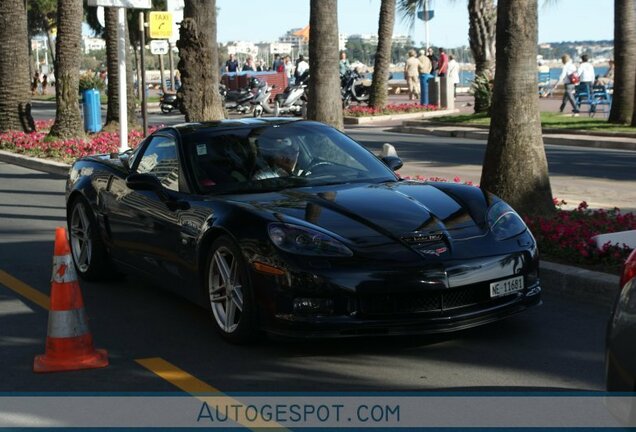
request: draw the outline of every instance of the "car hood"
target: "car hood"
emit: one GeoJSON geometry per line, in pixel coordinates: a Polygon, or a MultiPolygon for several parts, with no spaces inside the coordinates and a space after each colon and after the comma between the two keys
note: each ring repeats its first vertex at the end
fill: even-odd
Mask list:
{"type": "Polygon", "coordinates": [[[479,243],[490,237],[485,214],[494,197],[476,187],[449,183],[399,182],[377,184],[353,184],[293,189],[273,193],[244,196],[238,199],[258,211],[268,213],[274,218],[287,223],[311,224],[333,233],[350,246],[358,250],[372,250],[383,246],[385,254],[387,245],[391,244],[432,257],[453,253],[454,257],[484,255],[479,243]],[[455,248],[461,241],[463,248],[455,248]]]}

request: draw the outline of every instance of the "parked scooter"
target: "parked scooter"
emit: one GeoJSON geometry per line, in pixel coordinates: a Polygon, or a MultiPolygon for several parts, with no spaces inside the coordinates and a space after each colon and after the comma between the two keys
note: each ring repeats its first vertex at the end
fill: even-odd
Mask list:
{"type": "Polygon", "coordinates": [[[160,98],[160,108],[162,113],[166,114],[170,113],[174,110],[180,110],[181,103],[179,98],[178,98],[176,93],[164,93],[160,98]]]}
{"type": "Polygon", "coordinates": [[[299,115],[305,117],[306,113],[307,97],[307,91],[309,75],[309,71],[306,71],[302,76],[297,79],[295,84],[288,86],[283,93],[276,95],[274,102],[273,113],[275,117],[285,114],[299,115]]]}
{"type": "Polygon", "coordinates": [[[341,77],[341,91],[343,108],[348,108],[353,100],[358,103],[368,103],[370,92],[370,87],[365,85],[360,81],[364,78],[357,70],[353,69],[348,71],[343,75],[341,77]]]}
{"type": "Polygon", "coordinates": [[[271,97],[272,90],[277,87],[275,85],[269,86],[266,81],[261,81],[254,98],[249,102],[254,105],[253,110],[253,116],[257,118],[262,116],[263,112],[270,114],[273,113],[273,108],[271,107],[269,102],[271,97]]]}
{"type": "Polygon", "coordinates": [[[227,111],[235,111],[241,114],[250,113],[253,107],[251,103],[262,83],[256,78],[251,78],[248,87],[236,90],[228,90],[222,83],[220,86],[220,91],[221,95],[224,99],[224,106],[227,111]]]}

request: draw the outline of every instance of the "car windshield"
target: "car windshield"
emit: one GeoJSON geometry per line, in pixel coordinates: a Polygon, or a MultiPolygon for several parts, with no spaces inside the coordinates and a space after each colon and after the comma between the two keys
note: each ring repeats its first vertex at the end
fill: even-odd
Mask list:
{"type": "Polygon", "coordinates": [[[395,174],[375,156],[344,134],[330,127],[321,124],[306,122],[294,122],[250,128],[233,129],[222,131],[197,131],[183,140],[186,154],[199,189],[204,193],[262,192],[297,187],[359,182],[377,183],[396,180],[395,174]]]}

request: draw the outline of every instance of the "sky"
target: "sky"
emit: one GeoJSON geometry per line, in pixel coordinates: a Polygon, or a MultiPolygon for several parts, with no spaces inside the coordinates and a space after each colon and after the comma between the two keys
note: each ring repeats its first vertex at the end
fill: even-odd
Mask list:
{"type": "MultiPolygon", "coordinates": [[[[218,41],[223,43],[234,40],[247,40],[255,42],[276,40],[291,28],[304,27],[309,23],[309,0],[276,0],[265,2],[261,0],[217,0],[217,6],[220,10],[218,17],[218,41]]],[[[566,41],[589,40],[613,40],[613,0],[539,0],[539,43],[566,41]]],[[[468,44],[468,18],[466,4],[467,0],[432,0],[435,17],[429,22],[430,44],[451,48],[468,44]]],[[[338,0],[339,32],[349,34],[377,34],[380,0],[338,0]]],[[[424,41],[425,35],[424,25],[420,20],[412,30],[407,23],[403,22],[398,13],[394,34],[410,35],[418,43],[424,41]]]]}

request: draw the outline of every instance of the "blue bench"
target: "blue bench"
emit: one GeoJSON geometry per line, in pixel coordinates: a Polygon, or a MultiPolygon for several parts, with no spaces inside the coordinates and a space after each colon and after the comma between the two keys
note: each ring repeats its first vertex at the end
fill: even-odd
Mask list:
{"type": "Polygon", "coordinates": [[[602,112],[609,113],[611,106],[612,99],[606,86],[602,85],[593,85],[591,88],[591,95],[587,85],[579,84],[576,88],[575,95],[575,99],[578,106],[587,105],[589,106],[588,114],[593,117],[598,112],[600,107],[603,108],[602,112]]]}

